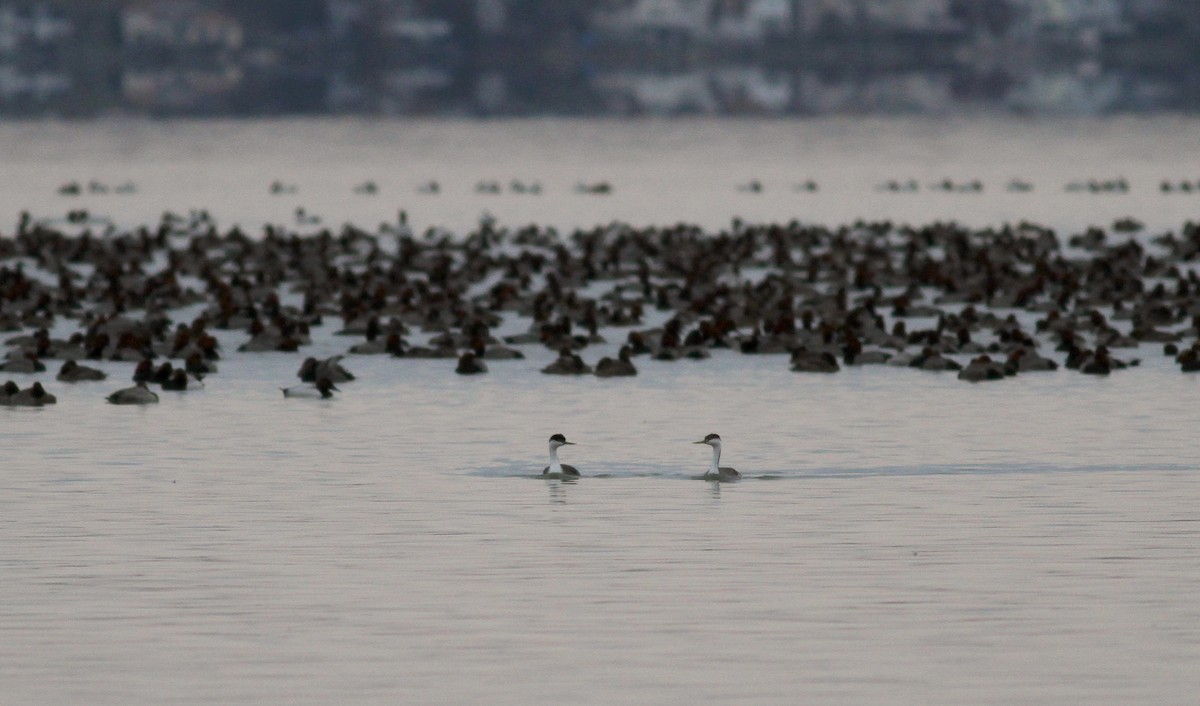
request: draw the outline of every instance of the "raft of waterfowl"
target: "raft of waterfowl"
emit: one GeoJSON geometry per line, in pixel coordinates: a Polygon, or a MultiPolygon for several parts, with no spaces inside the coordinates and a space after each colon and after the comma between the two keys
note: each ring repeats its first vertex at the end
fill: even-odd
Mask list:
{"type": "MultiPolygon", "coordinates": [[[[550,228],[505,229],[488,220],[461,238],[435,229],[415,235],[405,221],[370,232],[351,226],[305,235],[270,226],[253,236],[235,227],[224,231],[203,211],[125,232],[71,234],[24,215],[14,234],[0,237],[0,330],[11,332],[1,370],[18,376],[46,372],[46,361],[62,360],[61,381],[103,380],[77,361],[124,361],[136,366],[133,381],[181,391],[195,388],[225,354],[212,332],[238,329],[247,335],[237,355],[282,351],[302,356],[314,329],[336,320],[347,354],[446,359],[446,373],[497,374],[524,364],[520,347],[541,345],[560,354],[544,373],[623,378],[637,373],[632,357],[664,361],[707,359],[713,349],[788,356],[779,363],[801,373],[836,373],[848,366],[875,364],[957,374],[964,381],[989,381],[1060,368],[1101,376],[1138,365],[1138,358],[1114,352],[1160,342],[1186,373],[1200,369],[1200,278],[1200,224],[1186,223],[1179,231],[1136,237],[1142,225],[1128,218],[1111,230],[1094,227],[1064,240],[1051,229],[1026,223],[976,231],[954,223],[909,226],[885,222],[859,222],[833,228],[792,222],[755,225],[737,222],[717,233],[684,224],[646,229],[617,223],[563,235],[550,228]],[[494,333],[506,317],[528,318],[528,331],[501,339],[494,333]],[[620,356],[592,366],[613,327],[620,356]],[[78,329],[65,339],[52,339],[48,331],[63,319],[78,329]],[[184,321],[175,312],[198,305],[201,313],[184,321]],[[666,323],[647,326],[650,311],[666,323]]],[[[354,379],[338,358],[305,360],[299,375],[305,381],[354,379]]]]}

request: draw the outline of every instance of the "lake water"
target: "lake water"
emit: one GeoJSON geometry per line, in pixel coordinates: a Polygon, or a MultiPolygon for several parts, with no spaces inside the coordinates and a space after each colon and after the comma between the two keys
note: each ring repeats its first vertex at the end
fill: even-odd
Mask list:
{"type": "MultiPolygon", "coordinates": [[[[1200,688],[1200,433],[1200,377],[1185,375],[1153,345],[1141,346],[1142,366],[1100,379],[1063,370],[980,385],[913,370],[866,366],[823,376],[791,374],[783,358],[718,351],[710,361],[639,362],[637,379],[563,379],[538,373],[554,354],[528,345],[526,361],[493,362],[488,376],[456,377],[452,362],[352,356],[345,364],[358,376],[335,401],[282,400],[277,387],[292,384],[301,356],[338,354],[349,344],[327,324],[301,354],[236,354],[246,334],[223,331],[221,371],[200,391],[167,394],[149,409],[108,406],[102,397],[126,382],[130,366],[103,362],[111,381],[67,386],[41,375],[60,403],[44,409],[0,409],[0,700],[5,703],[858,704],[1191,704],[1200,688]],[[725,439],[723,460],[747,476],[738,484],[700,482],[709,450],[690,444],[711,431],[725,439]],[[576,482],[538,479],[553,432],[579,442],[561,455],[586,475],[576,482]]],[[[205,207],[223,224],[293,223],[294,208],[372,228],[405,207],[415,225],[465,230],[486,211],[505,224],[694,223],[718,229],[734,218],[842,223],[862,216],[920,223],[951,218],[979,226],[1029,218],[1069,232],[1134,215],[1154,233],[1200,216],[1200,195],[1161,195],[1159,179],[1198,179],[1195,119],[1090,122],[554,122],[445,123],[330,122],[0,125],[0,223],[83,208],[127,226],[156,221],[162,211],[205,207]],[[877,193],[878,182],[983,179],[984,195],[877,193]],[[1064,193],[1066,182],[1125,176],[1133,186],[1125,196],[1064,193]],[[133,181],[137,194],[56,195],[60,183],[133,181]],[[475,194],[478,179],[540,181],[543,195],[475,194]],[[575,195],[575,182],[611,181],[611,197],[575,195]],[[270,196],[266,185],[277,179],[297,185],[297,194],[270,196]],[[1002,190],[1016,176],[1036,184],[1030,195],[1002,190]],[[379,195],[354,195],[354,184],[374,179],[379,195]],[[808,177],[821,183],[816,195],[791,188],[808,177]],[[442,184],[438,197],[416,193],[431,178],[442,184]],[[764,193],[740,193],[736,186],[757,178],[764,193]]],[[[584,356],[612,355],[622,332],[584,356]]]]}

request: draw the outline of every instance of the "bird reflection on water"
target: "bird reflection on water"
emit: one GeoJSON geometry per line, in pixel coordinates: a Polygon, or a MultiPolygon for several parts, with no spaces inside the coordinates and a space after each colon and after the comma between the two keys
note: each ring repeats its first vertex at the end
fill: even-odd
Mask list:
{"type": "Polygon", "coordinates": [[[577,482],[577,478],[573,477],[565,477],[551,481],[547,485],[550,505],[566,505],[568,501],[568,497],[569,493],[567,488],[577,482]]]}

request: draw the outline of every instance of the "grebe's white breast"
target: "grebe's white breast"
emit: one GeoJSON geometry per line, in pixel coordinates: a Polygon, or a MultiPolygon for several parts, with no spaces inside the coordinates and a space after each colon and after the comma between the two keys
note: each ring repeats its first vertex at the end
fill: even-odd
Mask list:
{"type": "Polygon", "coordinates": [[[543,470],[543,476],[552,477],[578,477],[581,475],[576,467],[566,464],[562,464],[559,460],[557,454],[558,448],[567,445],[574,445],[574,443],[567,441],[564,435],[560,434],[555,434],[549,438],[549,447],[550,465],[543,470]]]}
{"type": "Polygon", "coordinates": [[[743,475],[733,467],[723,467],[719,465],[721,450],[721,438],[716,434],[708,434],[704,439],[693,443],[709,445],[713,451],[710,465],[704,476],[707,480],[728,481],[740,480],[743,475]]]}

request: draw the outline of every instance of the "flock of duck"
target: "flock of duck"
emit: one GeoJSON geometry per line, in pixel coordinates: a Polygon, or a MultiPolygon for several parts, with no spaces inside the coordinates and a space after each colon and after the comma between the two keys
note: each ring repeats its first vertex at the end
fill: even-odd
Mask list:
{"type": "MultiPolygon", "coordinates": [[[[718,233],[687,225],[642,228],[617,223],[563,235],[547,227],[507,229],[487,220],[461,238],[437,229],[415,234],[403,216],[371,233],[352,226],[305,235],[272,225],[254,236],[235,228],[221,230],[207,212],[198,211],[125,232],[74,232],[23,216],[13,235],[0,237],[0,331],[11,331],[0,373],[38,376],[59,360],[57,380],[65,385],[104,381],[108,374],[86,363],[115,360],[131,365],[133,385],[105,396],[113,404],[156,404],[160,389],[184,393],[204,386],[224,360],[262,352],[298,353],[312,343],[312,330],[337,320],[335,335],[347,338],[344,355],[305,361],[298,372],[302,386],[284,388],[283,397],[332,398],[353,376],[341,362],[348,356],[447,359],[465,376],[519,364],[531,346],[544,346],[558,355],[542,374],[607,378],[639,375],[638,358],[663,362],[707,359],[719,348],[751,355],[780,355],[797,373],[835,373],[847,366],[880,365],[950,373],[976,383],[1060,368],[1105,376],[1140,363],[1120,352],[1155,343],[1186,372],[1200,371],[1200,224],[1187,222],[1177,233],[1139,234],[1142,224],[1125,218],[1109,230],[1094,227],[1064,239],[1051,229],[1028,223],[974,230],[950,222],[911,227],[887,222],[860,222],[833,228],[792,222],[754,225],[736,221],[718,233]],[[499,338],[495,330],[512,317],[529,323],[523,332],[499,338]],[[235,353],[221,347],[215,332],[244,332],[235,353]],[[614,336],[615,356],[587,361],[614,336]],[[68,326],[75,329],[61,339],[49,334],[68,326]]],[[[0,406],[46,406],[57,401],[39,379],[26,389],[11,381],[0,388],[0,406]]]]}
{"type": "MultiPolygon", "coordinates": [[[[130,181],[114,186],[93,179],[87,182],[71,181],[61,184],[56,191],[60,196],[119,194],[132,194],[137,192],[137,186],[130,181]]],[[[479,180],[474,186],[474,193],[496,195],[504,193],[536,196],[543,193],[542,182],[512,178],[506,184],[496,179],[479,180]]],[[[1131,189],[1130,181],[1123,177],[1110,178],[1091,178],[1072,181],[1063,186],[1064,191],[1072,193],[1115,194],[1128,193],[1131,189]]],[[[986,190],[983,181],[977,178],[961,181],[944,178],[924,185],[925,189],[932,192],[957,193],[982,193],[986,190]]],[[[1200,179],[1193,181],[1186,179],[1160,179],[1159,191],[1164,194],[1200,194],[1200,179]]],[[[922,184],[917,178],[892,179],[876,184],[875,192],[916,193],[922,191],[922,184]]],[[[602,180],[593,182],[579,181],[573,187],[574,193],[588,195],[610,195],[615,191],[611,182],[602,180]]],[[[299,185],[275,179],[268,186],[268,193],[275,196],[291,196],[299,193],[299,185]]],[[[365,196],[376,196],[383,190],[375,180],[366,180],[353,185],[352,193],[365,196]]],[[[1003,188],[1010,193],[1028,193],[1035,189],[1034,183],[1014,177],[1003,188]]],[[[765,192],[768,188],[759,178],[736,184],[736,191],[753,194],[765,192]]],[[[438,180],[427,180],[415,187],[418,194],[437,195],[444,189],[438,180]]],[[[811,178],[792,184],[792,191],[815,193],[820,190],[819,183],[811,178]]]]}

